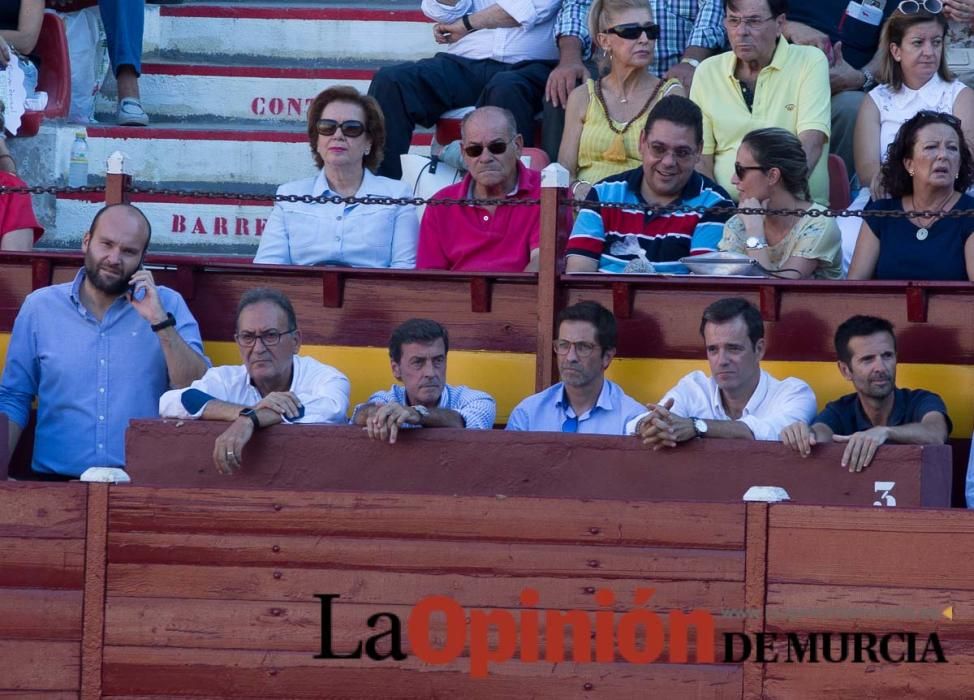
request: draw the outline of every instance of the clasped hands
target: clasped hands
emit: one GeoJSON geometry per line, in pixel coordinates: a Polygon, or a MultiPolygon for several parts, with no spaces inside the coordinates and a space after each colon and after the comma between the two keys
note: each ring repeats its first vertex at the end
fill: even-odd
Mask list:
{"type": "Polygon", "coordinates": [[[696,436],[696,431],[691,418],[686,418],[670,413],[675,400],[671,398],[662,404],[646,404],[650,413],[638,422],[635,429],[635,433],[642,441],[644,445],[652,446],[653,450],[657,451],[665,447],[673,447],[696,436]]]}
{"type": "Polygon", "coordinates": [[[415,408],[407,406],[394,402],[390,402],[378,406],[371,415],[367,418],[365,427],[369,437],[376,440],[387,441],[391,444],[395,444],[400,428],[405,424],[420,425],[423,418],[415,408]]]}
{"type": "MultiPolygon", "coordinates": [[[[227,475],[232,475],[242,467],[242,452],[254,433],[255,427],[250,418],[242,417],[232,421],[230,425],[216,440],[212,457],[218,472],[227,475]]],[[[299,418],[302,404],[294,392],[270,392],[253,407],[255,411],[267,409],[276,413],[282,418],[293,419],[299,418]]]]}

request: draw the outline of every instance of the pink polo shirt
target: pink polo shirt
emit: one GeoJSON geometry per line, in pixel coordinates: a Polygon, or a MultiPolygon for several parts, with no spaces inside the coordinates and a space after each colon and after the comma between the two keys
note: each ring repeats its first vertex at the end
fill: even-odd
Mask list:
{"type": "MultiPolygon", "coordinates": [[[[539,246],[540,230],[540,205],[498,206],[493,214],[483,207],[451,205],[427,205],[421,222],[416,262],[417,269],[440,269],[460,271],[514,272],[523,270],[528,263],[531,251],[539,246]]],[[[518,164],[519,171],[517,189],[510,199],[540,199],[540,173],[518,164]]],[[[467,199],[473,181],[468,173],[462,181],[440,190],[433,199],[467,199]]]]}

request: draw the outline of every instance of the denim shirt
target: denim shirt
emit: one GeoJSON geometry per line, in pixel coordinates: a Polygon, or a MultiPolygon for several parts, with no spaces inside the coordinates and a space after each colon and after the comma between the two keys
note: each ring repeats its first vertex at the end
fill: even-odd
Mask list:
{"type": "MultiPolygon", "coordinates": [[[[130,419],[157,418],[159,397],[169,388],[168,368],[157,336],[124,295],[116,299],[99,322],[80,301],[80,289],[85,273],[82,268],[72,282],[36,290],[26,298],[15,320],[0,387],[0,412],[22,427],[27,425],[31,403],[37,396],[37,425],[32,468],[35,472],[78,476],[90,466],[124,466],[124,435],[130,419]]],[[[198,326],[180,294],[166,287],[157,287],[163,308],[175,316],[177,331],[195,352],[204,355],[198,326]]]]}

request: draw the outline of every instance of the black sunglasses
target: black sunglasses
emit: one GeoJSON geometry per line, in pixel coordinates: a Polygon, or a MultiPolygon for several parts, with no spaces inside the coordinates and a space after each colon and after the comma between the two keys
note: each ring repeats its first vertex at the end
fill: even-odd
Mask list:
{"type": "Polygon", "coordinates": [[[634,23],[623,24],[608,28],[604,32],[614,34],[625,40],[636,40],[645,32],[649,40],[655,40],[659,38],[660,32],[659,25],[649,22],[644,24],[634,23]]]}
{"type": "Polygon", "coordinates": [[[735,162],[734,166],[734,170],[736,175],[739,180],[743,180],[746,175],[748,171],[755,170],[765,171],[767,169],[762,166],[745,166],[739,163],[740,162],[735,162]]]}
{"type": "MultiPolygon", "coordinates": [[[[491,154],[498,155],[505,153],[508,147],[509,141],[493,141],[486,145],[486,148],[491,154]]],[[[483,153],[485,146],[478,143],[466,145],[463,149],[466,155],[471,158],[477,158],[483,153]]]]}
{"type": "Polygon", "coordinates": [[[365,131],[365,126],[361,121],[355,120],[348,120],[340,123],[335,120],[322,118],[317,121],[316,126],[317,131],[320,135],[333,136],[340,127],[343,134],[348,138],[355,138],[362,135],[365,131]]]}

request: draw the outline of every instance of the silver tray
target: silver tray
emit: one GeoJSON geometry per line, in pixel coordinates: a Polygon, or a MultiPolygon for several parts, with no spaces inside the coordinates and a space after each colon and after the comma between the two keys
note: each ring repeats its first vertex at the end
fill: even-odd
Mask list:
{"type": "Polygon", "coordinates": [[[765,276],[762,269],[756,261],[745,255],[727,251],[721,251],[694,256],[683,257],[678,261],[689,269],[692,274],[703,275],[728,276],[765,276]]]}

